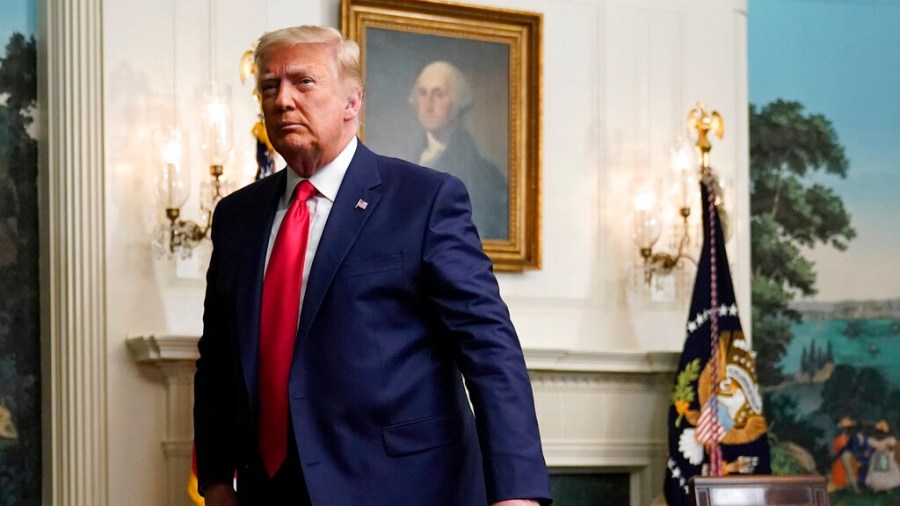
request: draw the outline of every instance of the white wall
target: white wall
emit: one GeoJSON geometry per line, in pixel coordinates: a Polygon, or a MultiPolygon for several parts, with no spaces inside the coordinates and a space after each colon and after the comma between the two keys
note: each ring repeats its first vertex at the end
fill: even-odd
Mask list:
{"type": "MultiPolygon", "coordinates": [[[[726,138],[714,143],[713,164],[735,186],[734,229],[729,245],[740,305],[749,323],[749,250],[747,184],[746,0],[471,0],[467,3],[541,12],[544,16],[543,64],[543,269],[498,276],[525,348],[585,351],[668,351],[680,349],[687,302],[685,294],[659,302],[650,300],[630,278],[636,252],[629,239],[629,192],[637,176],[666,174],[666,155],[689,109],[700,99],[726,117],[726,138]]],[[[172,117],[173,93],[179,118],[185,121],[195,113],[191,103],[210,78],[230,86],[233,95],[235,140],[242,143],[235,158],[245,165],[225,167],[227,177],[244,179],[252,169],[252,141],[248,134],[254,115],[249,85],[240,85],[237,69],[240,56],[263,31],[298,24],[338,24],[339,0],[302,1],[174,0],[164,2],[105,0],[103,7],[107,278],[109,477],[110,504],[163,505],[164,462],[160,442],[165,430],[164,392],[158,371],[136,365],[127,352],[125,338],[137,335],[200,334],[203,280],[176,276],[172,263],[153,259],[148,243],[161,212],[153,202],[152,134],[172,117]]],[[[188,218],[197,218],[195,197],[184,209],[188,218]]]]}

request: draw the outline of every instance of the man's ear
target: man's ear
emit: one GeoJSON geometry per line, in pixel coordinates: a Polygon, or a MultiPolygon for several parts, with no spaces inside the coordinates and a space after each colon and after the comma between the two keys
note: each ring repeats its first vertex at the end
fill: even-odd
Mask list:
{"type": "Polygon", "coordinates": [[[364,94],[362,90],[356,87],[350,94],[345,105],[344,116],[344,120],[350,120],[355,118],[359,115],[364,98],[364,94]]]}

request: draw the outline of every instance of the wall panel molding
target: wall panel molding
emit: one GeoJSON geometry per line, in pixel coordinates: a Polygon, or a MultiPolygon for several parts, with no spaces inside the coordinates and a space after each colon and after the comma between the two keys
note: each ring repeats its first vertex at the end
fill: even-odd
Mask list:
{"type": "Polygon", "coordinates": [[[42,349],[43,471],[43,505],[100,506],[108,505],[106,373],[106,348],[104,188],[102,24],[102,0],[49,0],[40,3],[38,38],[39,107],[41,111],[40,168],[42,349]]]}

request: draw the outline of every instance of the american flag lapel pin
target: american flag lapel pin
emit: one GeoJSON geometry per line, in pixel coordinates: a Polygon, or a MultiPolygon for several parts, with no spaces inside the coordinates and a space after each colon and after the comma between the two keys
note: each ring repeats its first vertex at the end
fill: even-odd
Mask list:
{"type": "Polygon", "coordinates": [[[367,208],[368,204],[369,203],[362,199],[359,199],[355,206],[356,209],[364,210],[367,208]]]}

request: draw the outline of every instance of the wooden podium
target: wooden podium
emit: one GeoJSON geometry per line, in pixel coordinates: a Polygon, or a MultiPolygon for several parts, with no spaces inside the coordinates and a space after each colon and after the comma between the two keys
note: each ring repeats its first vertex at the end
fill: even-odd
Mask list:
{"type": "Polygon", "coordinates": [[[696,476],[690,479],[690,496],[694,506],[828,506],[829,502],[825,479],[817,475],[798,475],[786,476],[755,475],[749,476],[707,477],[696,476]]]}

